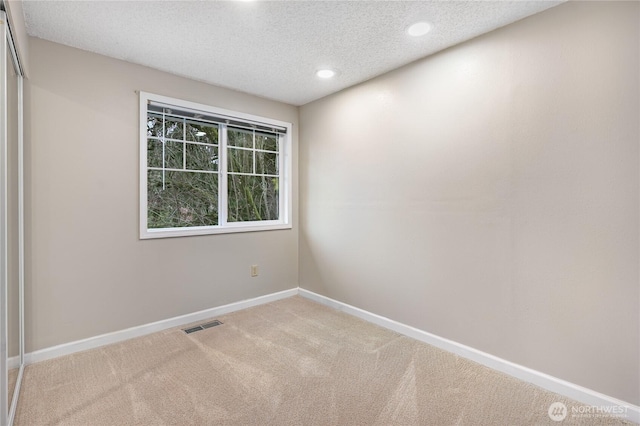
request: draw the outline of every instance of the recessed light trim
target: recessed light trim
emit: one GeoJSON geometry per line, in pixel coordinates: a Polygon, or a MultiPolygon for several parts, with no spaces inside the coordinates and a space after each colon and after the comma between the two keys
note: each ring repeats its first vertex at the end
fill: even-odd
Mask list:
{"type": "Polygon", "coordinates": [[[406,31],[410,36],[417,37],[422,36],[428,33],[432,28],[431,24],[427,22],[421,21],[422,22],[417,22],[409,26],[406,31]]]}
{"type": "Polygon", "coordinates": [[[336,75],[336,71],[331,69],[320,69],[316,71],[316,76],[322,79],[329,79],[335,76],[336,75]]]}

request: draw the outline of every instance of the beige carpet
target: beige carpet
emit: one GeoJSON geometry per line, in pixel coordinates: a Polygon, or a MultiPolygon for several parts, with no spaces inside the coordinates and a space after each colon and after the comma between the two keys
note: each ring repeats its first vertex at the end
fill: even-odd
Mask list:
{"type": "Polygon", "coordinates": [[[120,343],[28,366],[26,370],[16,418],[17,425],[269,425],[514,425],[563,424],[625,424],[617,419],[578,419],[569,417],[561,423],[551,421],[547,413],[549,405],[556,401],[563,401],[570,409],[578,404],[451,354],[299,297],[292,298],[218,317],[225,324],[187,335],[177,328],[120,343]]]}

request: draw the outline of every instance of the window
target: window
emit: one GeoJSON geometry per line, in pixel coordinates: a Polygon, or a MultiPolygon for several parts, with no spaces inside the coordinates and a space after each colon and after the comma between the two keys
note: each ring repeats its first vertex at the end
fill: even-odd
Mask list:
{"type": "Polygon", "coordinates": [[[141,160],[140,187],[140,239],[291,228],[291,124],[266,118],[245,114],[141,92],[140,97],[140,156],[141,160]]]}

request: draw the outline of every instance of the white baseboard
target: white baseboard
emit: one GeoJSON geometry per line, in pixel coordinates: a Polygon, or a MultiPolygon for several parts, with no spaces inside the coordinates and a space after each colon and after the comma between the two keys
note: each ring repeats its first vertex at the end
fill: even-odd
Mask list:
{"type": "Polygon", "coordinates": [[[17,368],[21,367],[20,366],[20,360],[19,356],[12,356],[14,357],[9,357],[7,360],[7,369],[9,370],[17,368]]]}
{"type": "Polygon", "coordinates": [[[208,309],[176,317],[97,336],[51,347],[25,354],[25,365],[46,360],[115,343],[171,328],[176,327],[259,305],[290,297],[298,294],[298,288],[291,289],[208,309]]]}
{"type": "Polygon", "coordinates": [[[299,292],[300,296],[330,307],[423,342],[471,360],[480,364],[509,375],[547,390],[590,406],[603,406],[626,407],[626,420],[640,424],[640,407],[532,369],[511,362],[459,343],[438,336],[378,315],[315,293],[301,288],[299,292]]]}

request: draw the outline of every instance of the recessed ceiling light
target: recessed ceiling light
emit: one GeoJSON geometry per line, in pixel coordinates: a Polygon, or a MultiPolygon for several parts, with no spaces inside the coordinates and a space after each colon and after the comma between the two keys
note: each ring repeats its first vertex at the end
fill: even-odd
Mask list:
{"type": "Polygon", "coordinates": [[[336,73],[334,70],[328,69],[321,69],[316,72],[317,77],[324,79],[328,79],[334,77],[336,73]]]}
{"type": "Polygon", "coordinates": [[[427,22],[418,22],[413,24],[407,28],[407,33],[412,36],[417,37],[427,34],[431,29],[431,24],[427,22]]]}

